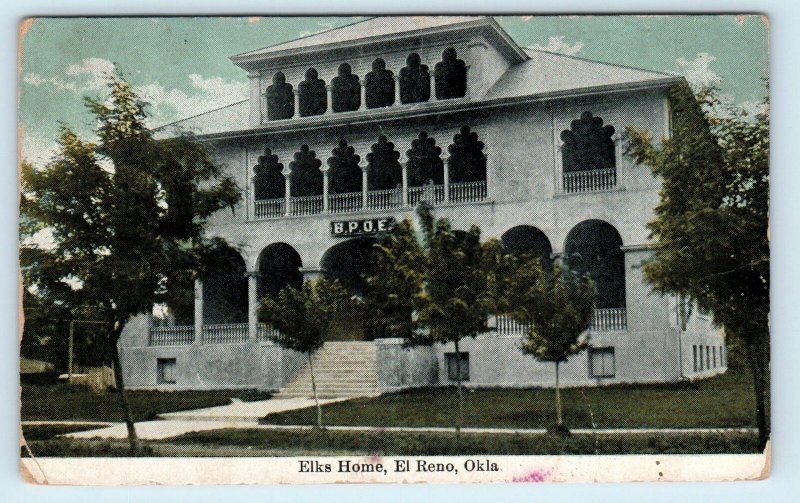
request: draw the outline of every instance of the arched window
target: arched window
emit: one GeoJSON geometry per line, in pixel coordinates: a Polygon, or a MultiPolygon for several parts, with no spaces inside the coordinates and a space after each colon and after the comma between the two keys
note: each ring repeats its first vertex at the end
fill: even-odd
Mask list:
{"type": "Polygon", "coordinates": [[[372,63],[372,71],[365,76],[364,83],[366,90],[366,106],[371,109],[385,107],[393,105],[395,100],[395,83],[392,71],[386,69],[384,59],[378,58],[372,63]]]}
{"type": "Polygon", "coordinates": [[[315,151],[310,150],[307,145],[303,145],[300,151],[294,154],[294,160],[290,163],[291,175],[291,185],[290,187],[292,196],[304,196],[321,195],[323,192],[323,175],[320,170],[321,162],[318,158],[317,160],[315,151]]]}
{"type": "Polygon", "coordinates": [[[266,147],[264,155],[258,157],[258,163],[254,169],[254,179],[253,177],[255,200],[275,199],[284,197],[285,193],[285,178],[282,173],[283,168],[283,164],[279,162],[277,155],[273,155],[270,149],[266,147]]]}
{"type": "Polygon", "coordinates": [[[402,184],[402,167],[399,161],[400,153],[395,150],[393,143],[388,141],[385,135],[380,135],[377,143],[373,144],[371,148],[371,152],[367,154],[366,159],[368,163],[368,190],[383,190],[394,189],[402,184]]]}
{"type": "Polygon", "coordinates": [[[438,185],[443,184],[443,162],[440,157],[441,153],[441,148],[437,146],[433,138],[428,137],[427,133],[423,131],[419,135],[412,143],[412,148],[407,151],[407,155],[409,160],[408,167],[408,185],[411,187],[418,187],[426,184],[430,181],[438,185]]]}
{"type": "Polygon", "coordinates": [[[624,253],[621,249],[622,240],[618,232],[612,225],[600,220],[587,220],[576,225],[567,236],[565,244],[565,259],[569,268],[581,274],[588,273],[595,283],[597,290],[597,309],[625,307],[625,272],[624,253]]]}
{"type": "Polygon", "coordinates": [[[345,112],[358,110],[361,105],[361,85],[358,76],[352,74],[351,66],[347,63],[342,63],[338,69],[338,76],[333,78],[331,83],[332,87],[332,106],[333,112],[345,112]]]}
{"type": "Polygon", "coordinates": [[[318,73],[316,69],[311,68],[306,71],[305,80],[299,84],[298,89],[300,95],[299,98],[300,116],[311,116],[324,114],[327,108],[327,92],[325,82],[318,78],[318,73]]]}
{"type": "Polygon", "coordinates": [[[458,134],[454,136],[453,143],[447,148],[450,154],[449,163],[449,178],[452,183],[479,181],[486,180],[487,170],[486,166],[487,164],[486,157],[483,152],[484,147],[484,143],[478,140],[477,133],[470,131],[469,126],[463,126],[458,134]]]}
{"type": "Polygon", "coordinates": [[[208,324],[244,323],[247,322],[248,288],[244,261],[239,253],[228,246],[224,246],[210,253],[205,259],[204,268],[206,272],[202,275],[203,285],[203,323],[208,324]]]}
{"type": "Polygon", "coordinates": [[[561,139],[564,143],[562,153],[562,169],[564,173],[612,168],[616,166],[615,144],[613,138],[615,131],[613,126],[603,124],[603,118],[595,117],[588,111],[582,114],[580,118],[573,121],[570,129],[561,132],[561,139]]]}
{"type": "Polygon", "coordinates": [[[333,149],[332,155],[327,162],[330,168],[330,194],[344,193],[359,192],[362,190],[362,171],[359,165],[360,157],[356,155],[353,147],[348,145],[347,140],[341,139],[337,147],[333,149]]]}
{"type": "Polygon", "coordinates": [[[435,81],[435,91],[437,99],[448,99],[462,97],[466,95],[466,87],[467,71],[465,62],[457,57],[457,53],[455,49],[451,48],[446,48],[442,55],[442,61],[436,64],[434,69],[435,81]]]}
{"type": "Polygon", "coordinates": [[[286,83],[285,76],[282,72],[277,72],[273,77],[273,83],[266,89],[267,107],[267,115],[269,120],[278,120],[291,118],[294,114],[294,97],[293,88],[291,84],[286,83]]]}
{"type": "Polygon", "coordinates": [[[276,297],[283,288],[290,287],[297,289],[303,285],[303,275],[300,270],[302,263],[300,256],[293,247],[285,243],[273,243],[264,248],[258,257],[258,295],[260,299],[266,296],[276,297]]]}
{"type": "Polygon", "coordinates": [[[430,97],[430,74],[427,65],[422,65],[420,56],[416,53],[411,53],[407,58],[407,62],[406,67],[402,68],[399,73],[400,99],[403,104],[409,103],[424,102],[428,101],[430,97]]]}

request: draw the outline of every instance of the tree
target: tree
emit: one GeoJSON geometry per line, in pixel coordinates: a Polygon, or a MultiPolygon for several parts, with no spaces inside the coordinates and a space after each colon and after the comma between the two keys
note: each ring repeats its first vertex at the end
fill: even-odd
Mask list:
{"type": "Polygon", "coordinates": [[[414,229],[410,221],[404,219],[390,231],[380,236],[375,244],[363,298],[364,306],[364,323],[365,333],[370,339],[381,338],[396,338],[411,339],[415,329],[414,312],[424,285],[425,256],[422,247],[414,233],[414,229]]]}
{"type": "Polygon", "coordinates": [[[754,382],[757,422],[760,440],[764,446],[769,437],[767,406],[769,351],[769,272],[770,266],[768,232],[769,202],[769,102],[765,99],[764,110],[752,117],[739,110],[724,106],[713,89],[704,89],[695,97],[685,83],[671,88],[672,125],[671,138],[662,139],[657,149],[648,131],[629,129],[630,145],[627,152],[638,162],[650,166],[662,181],[661,200],[649,225],[650,237],[656,244],[655,257],[644,266],[644,275],[657,291],[691,298],[702,309],[711,312],[715,323],[724,327],[726,332],[740,341],[745,350],[754,382]]]}
{"type": "Polygon", "coordinates": [[[563,422],[559,375],[560,364],[566,362],[569,356],[579,353],[588,346],[589,338],[581,335],[588,329],[595,306],[596,296],[594,282],[586,275],[578,276],[556,264],[550,272],[542,268],[539,258],[527,253],[514,258],[514,264],[509,280],[507,303],[509,317],[527,326],[527,336],[520,349],[525,353],[533,355],[539,361],[555,363],[555,396],[556,424],[552,430],[556,433],[565,434],[569,433],[563,422]]]}
{"type": "Polygon", "coordinates": [[[166,302],[202,268],[202,256],[222,242],[203,238],[207,218],[215,211],[234,206],[241,198],[233,179],[225,176],[202,145],[186,135],[158,141],[146,124],[145,105],[120,74],[108,75],[108,100],[84,99],[87,106],[96,119],[96,142],[82,140],[68,126],[63,126],[59,138],[60,152],[50,163],[38,170],[28,163],[22,164],[21,225],[21,263],[25,287],[74,312],[82,308],[90,309],[106,322],[105,335],[127,428],[131,451],[138,451],[138,440],[124,385],[122,368],[117,344],[125,323],[133,316],[150,311],[155,303],[166,302]],[[49,234],[50,239],[41,239],[42,233],[49,234]]]}
{"type": "Polygon", "coordinates": [[[313,362],[313,353],[322,347],[326,338],[330,336],[333,323],[338,315],[352,306],[353,301],[345,288],[336,281],[320,278],[316,280],[304,283],[300,289],[285,287],[276,298],[267,296],[261,301],[260,314],[265,321],[277,330],[278,334],[274,337],[275,342],[284,348],[300,352],[306,355],[310,367],[312,388],[317,410],[317,427],[322,429],[322,413],[317,393],[313,362]]]}

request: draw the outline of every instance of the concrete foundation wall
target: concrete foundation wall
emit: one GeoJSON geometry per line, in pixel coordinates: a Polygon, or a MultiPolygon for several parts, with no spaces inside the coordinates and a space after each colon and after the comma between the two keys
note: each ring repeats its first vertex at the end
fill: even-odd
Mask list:
{"type": "Polygon", "coordinates": [[[376,341],[377,351],[378,381],[381,391],[390,391],[408,388],[437,385],[439,377],[439,365],[435,348],[431,347],[425,347],[403,348],[403,339],[380,339],[376,341]]]}

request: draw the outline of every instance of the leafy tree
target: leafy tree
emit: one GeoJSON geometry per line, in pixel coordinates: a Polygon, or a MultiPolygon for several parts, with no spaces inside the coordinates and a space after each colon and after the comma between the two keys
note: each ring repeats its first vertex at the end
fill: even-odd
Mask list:
{"type": "Polygon", "coordinates": [[[587,275],[578,276],[554,263],[552,271],[543,270],[539,258],[527,253],[514,258],[514,265],[508,281],[507,298],[510,318],[528,326],[527,337],[521,347],[522,352],[533,355],[539,361],[555,363],[555,389],[556,419],[555,432],[565,434],[569,432],[563,423],[559,376],[560,364],[567,361],[568,357],[584,350],[588,345],[588,336],[581,337],[589,326],[595,306],[596,296],[594,284],[587,275]]]}
{"type": "Polygon", "coordinates": [[[268,296],[261,301],[260,312],[262,319],[278,331],[274,339],[282,347],[303,353],[306,355],[310,367],[313,393],[317,410],[317,427],[322,429],[322,413],[317,393],[313,362],[313,353],[322,348],[325,340],[330,337],[335,318],[351,307],[353,302],[347,290],[336,281],[320,278],[313,281],[307,282],[299,289],[285,287],[276,298],[268,296]]]}
{"type": "Polygon", "coordinates": [[[687,297],[694,300],[700,308],[712,312],[715,323],[724,326],[726,332],[740,341],[745,350],[754,381],[757,423],[761,442],[765,444],[769,437],[766,403],[769,360],[769,252],[768,229],[769,203],[769,120],[767,99],[763,111],[752,117],[723,105],[713,89],[703,89],[696,98],[685,83],[671,89],[672,130],[670,139],[662,139],[657,149],[647,131],[629,129],[630,145],[628,152],[636,161],[648,165],[662,179],[661,200],[655,211],[655,218],[649,225],[651,237],[657,245],[654,258],[643,267],[645,275],[658,291],[687,297]]]}
{"type": "Polygon", "coordinates": [[[363,298],[364,306],[364,323],[365,333],[370,339],[381,338],[398,338],[411,339],[415,329],[414,311],[424,284],[425,257],[422,247],[415,234],[411,221],[405,220],[396,225],[392,230],[380,236],[375,245],[363,298]]]}
{"type": "Polygon", "coordinates": [[[82,140],[68,126],[63,126],[59,137],[60,153],[40,170],[25,162],[22,167],[21,222],[21,263],[25,287],[74,313],[82,308],[91,309],[106,325],[104,334],[112,363],[132,451],[138,450],[138,441],[125,389],[117,344],[125,323],[133,316],[150,311],[155,303],[167,302],[202,267],[201,260],[207,250],[219,246],[221,242],[204,240],[203,233],[207,218],[215,211],[234,206],[241,198],[234,181],[225,176],[206,150],[190,137],[182,136],[158,141],[146,124],[145,105],[119,73],[108,76],[109,95],[107,100],[85,98],[86,105],[96,118],[96,142],[82,140]],[[52,239],[41,239],[42,233],[49,233],[52,239]]]}

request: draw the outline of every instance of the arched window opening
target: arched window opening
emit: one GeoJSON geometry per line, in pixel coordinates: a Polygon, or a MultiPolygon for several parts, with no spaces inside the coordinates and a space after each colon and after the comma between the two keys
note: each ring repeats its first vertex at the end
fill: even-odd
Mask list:
{"type": "Polygon", "coordinates": [[[364,237],[347,240],[330,248],[324,255],[321,261],[321,267],[323,276],[331,280],[337,280],[346,288],[355,295],[362,295],[366,284],[366,277],[372,254],[374,250],[375,239],[370,237],[364,237]]]}
{"type": "Polygon", "coordinates": [[[323,192],[323,175],[320,170],[321,160],[317,159],[315,151],[309,149],[308,145],[303,145],[300,151],[294,154],[294,160],[290,163],[291,175],[291,196],[306,196],[321,195],[323,192]]]}
{"type": "Polygon", "coordinates": [[[361,105],[361,85],[358,76],[352,74],[352,67],[347,63],[342,63],[338,69],[338,75],[332,79],[332,108],[334,113],[345,112],[358,110],[361,105]]]}
{"type": "Polygon", "coordinates": [[[367,154],[366,159],[368,163],[368,190],[384,190],[393,189],[402,185],[402,167],[399,161],[400,153],[396,151],[392,142],[389,142],[385,135],[380,135],[377,143],[373,144],[371,148],[371,152],[367,154]]]}
{"type": "Polygon", "coordinates": [[[580,171],[585,171],[612,168],[616,166],[615,144],[613,138],[616,129],[610,125],[604,125],[602,117],[594,117],[590,111],[582,114],[580,119],[574,120],[571,124],[571,128],[562,132],[561,137],[563,142],[562,167],[565,173],[580,171]]]}
{"type": "Polygon", "coordinates": [[[247,323],[248,289],[245,264],[240,254],[232,248],[225,246],[214,251],[206,258],[205,269],[206,271],[202,278],[203,282],[203,324],[247,323]]]}
{"type": "Polygon", "coordinates": [[[430,73],[427,65],[421,64],[421,59],[418,53],[411,53],[407,58],[406,66],[400,70],[399,76],[400,94],[401,103],[405,104],[410,103],[425,102],[430,99],[430,73]]]}
{"type": "Polygon", "coordinates": [[[293,85],[286,83],[285,75],[281,72],[277,72],[273,77],[273,83],[266,89],[267,109],[267,116],[269,120],[278,120],[291,118],[294,114],[294,98],[293,85]]]}
{"type": "Polygon", "coordinates": [[[615,228],[606,222],[598,220],[589,220],[580,223],[573,228],[567,236],[565,244],[565,259],[568,266],[573,270],[581,274],[589,274],[597,288],[597,309],[618,308],[624,308],[626,304],[625,293],[625,271],[624,252],[620,249],[623,243],[619,234],[615,228]]]}
{"type": "Polygon", "coordinates": [[[410,187],[418,187],[426,184],[430,181],[437,185],[443,184],[443,162],[440,157],[441,153],[441,148],[437,146],[434,139],[430,137],[423,131],[419,135],[412,143],[412,148],[407,151],[407,155],[409,160],[408,167],[408,183],[410,187]]]}
{"type": "Polygon", "coordinates": [[[273,243],[262,250],[258,260],[258,270],[259,274],[258,285],[258,299],[268,296],[275,298],[283,288],[289,287],[297,289],[303,285],[303,275],[300,270],[302,263],[300,256],[293,247],[285,243],[273,243]]]}
{"type": "Polygon", "coordinates": [[[435,65],[434,73],[435,79],[435,93],[437,99],[447,99],[463,97],[466,95],[466,91],[467,71],[465,62],[457,57],[457,53],[455,49],[451,48],[446,48],[442,55],[442,61],[435,65]]]}
{"type": "Polygon", "coordinates": [[[366,106],[371,109],[385,107],[393,105],[395,100],[395,84],[393,74],[390,70],[387,70],[383,59],[379,58],[372,63],[372,71],[365,76],[364,83],[366,90],[366,106]]]}
{"type": "Polygon", "coordinates": [[[270,149],[266,147],[264,155],[258,157],[258,162],[254,168],[254,193],[256,200],[276,199],[284,197],[285,193],[285,178],[282,173],[283,168],[283,164],[279,162],[277,155],[273,155],[270,149]]]}
{"type": "Polygon", "coordinates": [[[487,162],[486,157],[483,152],[484,148],[484,143],[478,140],[478,135],[470,130],[469,126],[463,126],[458,134],[454,136],[453,143],[447,148],[450,154],[449,163],[449,177],[451,182],[455,183],[479,181],[485,181],[487,173],[487,162]]]}
{"type": "Polygon", "coordinates": [[[300,95],[299,98],[300,116],[304,117],[324,114],[327,108],[327,92],[325,82],[318,78],[318,73],[316,69],[311,68],[306,71],[305,80],[299,84],[298,89],[300,95]]]}
{"type": "Polygon", "coordinates": [[[539,229],[535,227],[526,225],[522,225],[511,228],[502,235],[501,239],[503,246],[507,252],[513,255],[519,255],[525,253],[529,253],[539,258],[542,265],[545,270],[549,270],[552,266],[552,261],[551,257],[552,251],[551,243],[545,234],[539,229]]]}
{"type": "Polygon", "coordinates": [[[362,190],[362,171],[359,166],[360,158],[355,152],[353,147],[349,145],[346,140],[341,139],[337,147],[333,149],[332,155],[327,162],[330,168],[330,194],[359,192],[362,190]]]}

